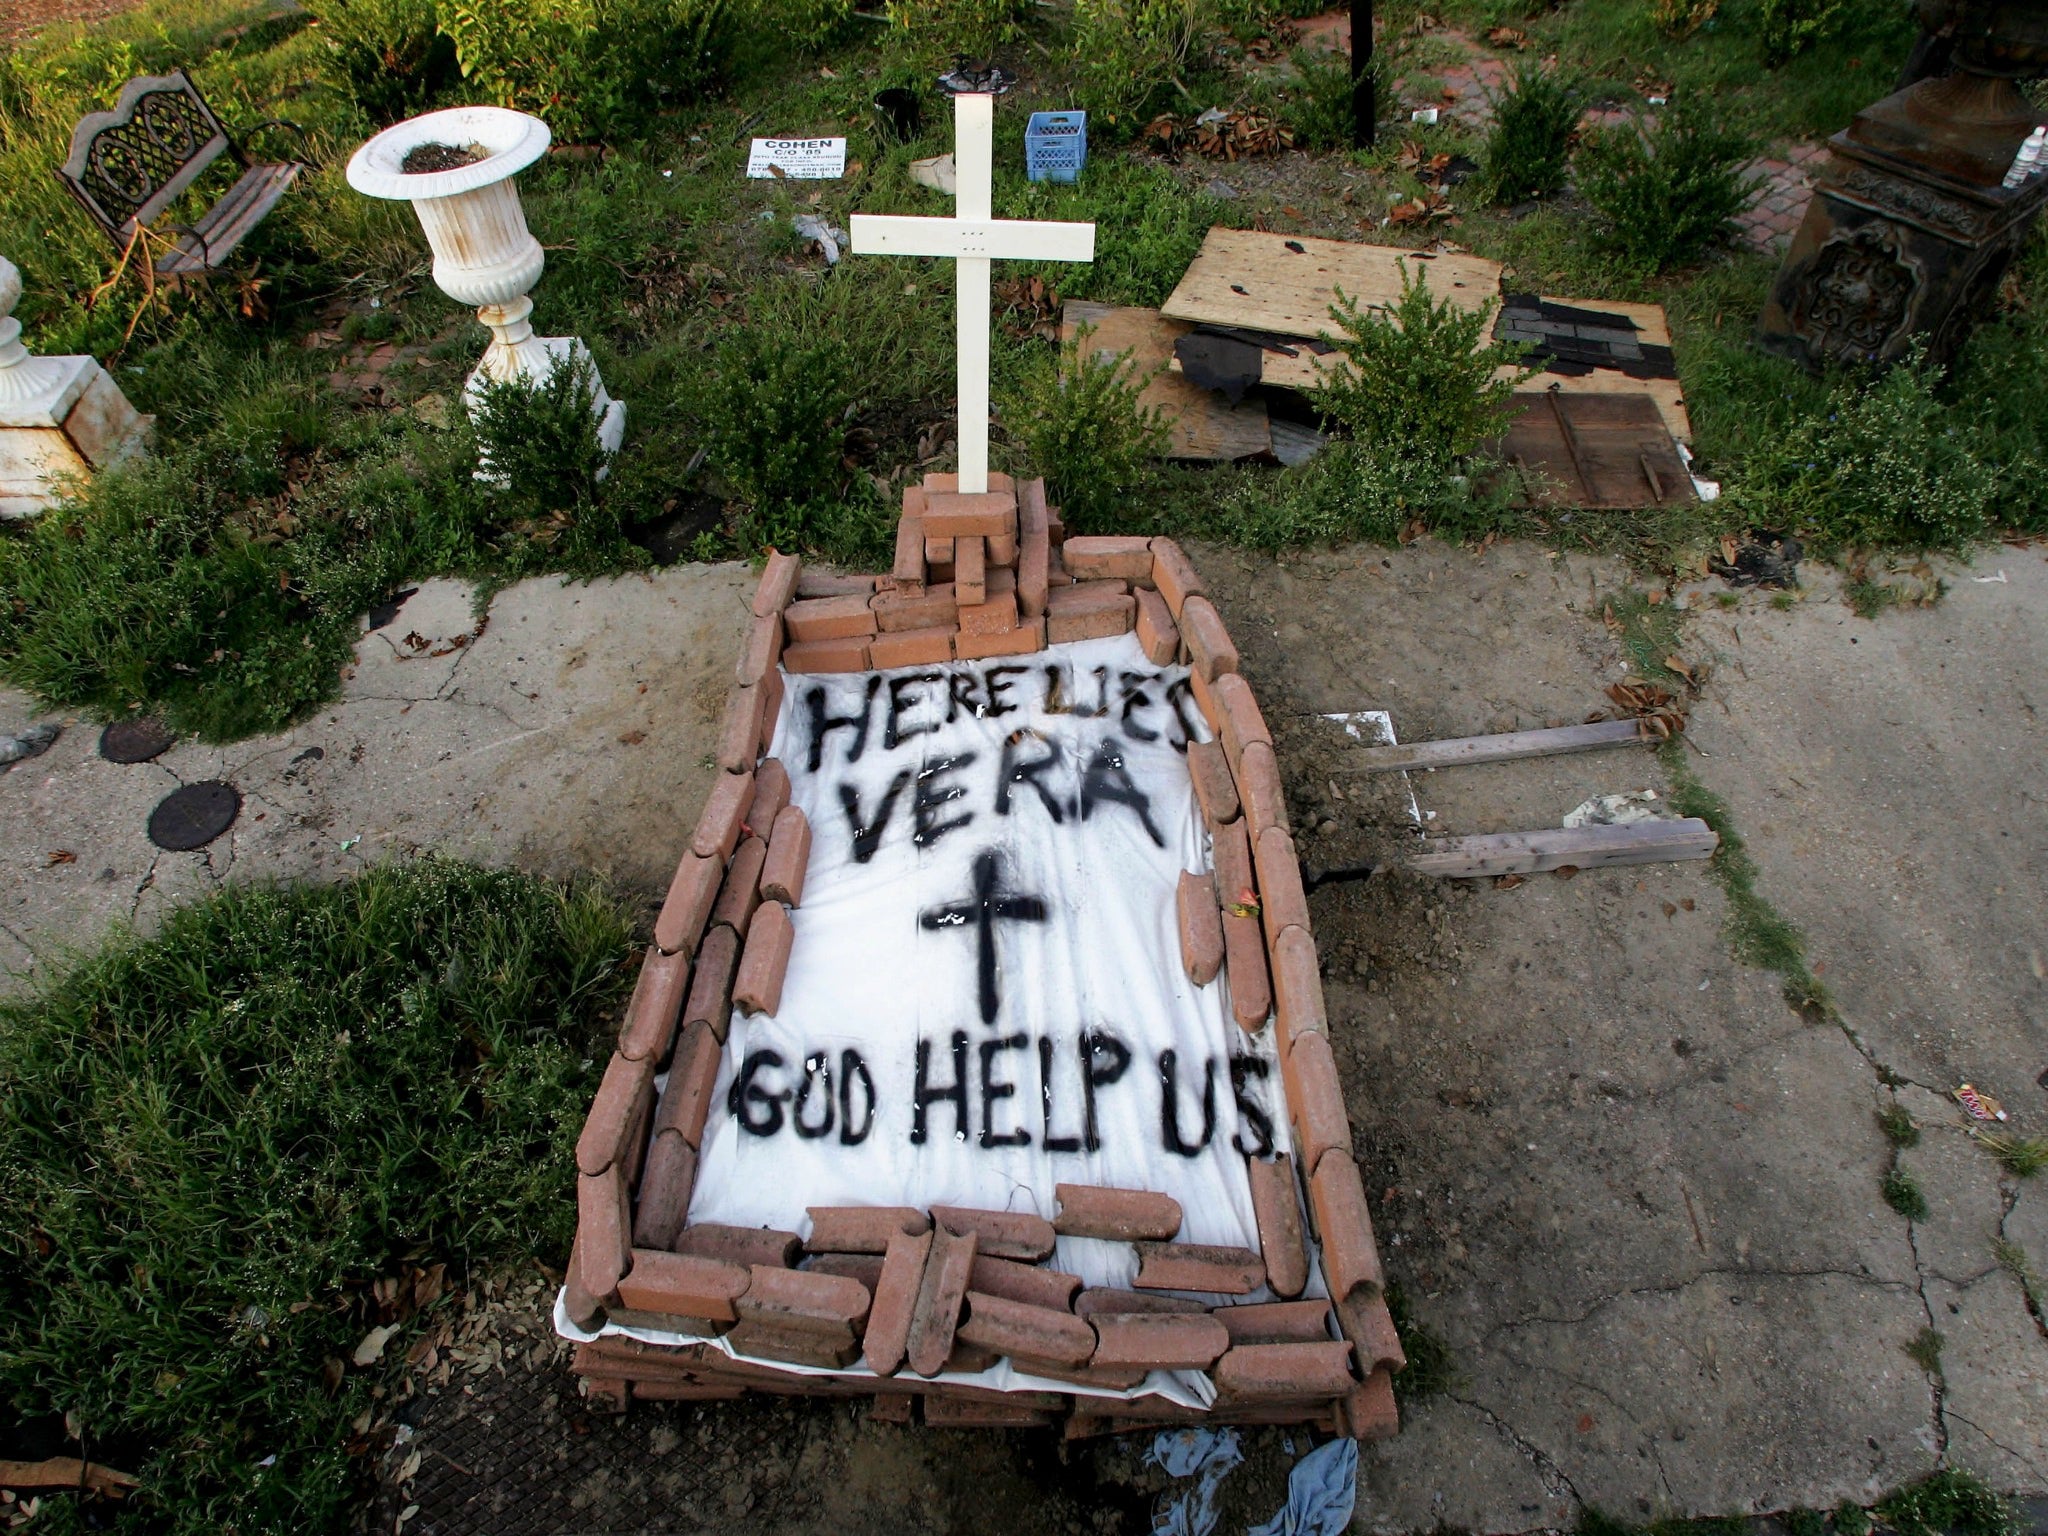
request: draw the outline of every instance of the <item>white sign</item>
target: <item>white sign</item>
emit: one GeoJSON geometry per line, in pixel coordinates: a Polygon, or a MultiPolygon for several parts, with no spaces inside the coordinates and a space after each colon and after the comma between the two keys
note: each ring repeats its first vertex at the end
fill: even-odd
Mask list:
{"type": "Polygon", "coordinates": [[[777,174],[794,179],[837,179],[845,173],[847,139],[840,137],[809,139],[753,139],[747,170],[749,178],[767,178],[777,174]]]}

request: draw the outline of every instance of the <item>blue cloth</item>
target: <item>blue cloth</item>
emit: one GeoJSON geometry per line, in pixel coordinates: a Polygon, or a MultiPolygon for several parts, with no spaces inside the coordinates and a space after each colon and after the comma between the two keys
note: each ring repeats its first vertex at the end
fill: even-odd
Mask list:
{"type": "Polygon", "coordinates": [[[1246,1536],[1341,1536],[1348,1530],[1355,1505],[1358,1461],[1358,1443],[1347,1437],[1331,1441],[1300,1460],[1290,1472],[1287,1504],[1273,1519],[1248,1531],[1246,1536]]]}
{"type": "Polygon", "coordinates": [[[1217,1524],[1216,1495],[1222,1479],[1244,1460],[1237,1431],[1230,1429],[1213,1430],[1199,1427],[1160,1432],[1145,1457],[1176,1478],[1198,1477],[1197,1485],[1175,1497],[1163,1494],[1154,1513],[1153,1536],[1209,1536],[1217,1524]]]}

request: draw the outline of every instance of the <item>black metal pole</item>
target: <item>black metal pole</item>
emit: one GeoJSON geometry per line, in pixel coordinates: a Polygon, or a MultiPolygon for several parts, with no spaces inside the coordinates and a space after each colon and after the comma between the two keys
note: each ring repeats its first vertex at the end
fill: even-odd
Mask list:
{"type": "Polygon", "coordinates": [[[1376,94],[1371,66],[1374,52],[1372,0],[1350,0],[1352,106],[1354,148],[1372,148],[1376,141],[1376,94]]]}

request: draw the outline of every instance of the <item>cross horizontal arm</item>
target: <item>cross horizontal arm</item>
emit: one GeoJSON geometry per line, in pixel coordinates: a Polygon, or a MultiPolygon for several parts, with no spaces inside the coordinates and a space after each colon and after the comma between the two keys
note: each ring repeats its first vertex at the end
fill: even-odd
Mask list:
{"type": "Polygon", "coordinates": [[[855,214],[851,216],[852,249],[855,253],[953,258],[974,257],[1036,261],[1093,261],[1095,225],[1084,223],[1040,221],[970,220],[943,218],[855,214]]]}

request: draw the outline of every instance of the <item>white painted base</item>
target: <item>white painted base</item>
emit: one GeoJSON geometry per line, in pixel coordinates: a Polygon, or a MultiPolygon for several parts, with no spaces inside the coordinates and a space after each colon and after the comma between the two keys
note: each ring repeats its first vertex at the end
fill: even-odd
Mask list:
{"type": "Polygon", "coordinates": [[[0,518],[33,516],[55,504],[66,481],[88,481],[92,475],[145,450],[154,419],[138,414],[109,374],[90,356],[35,359],[33,365],[57,385],[32,401],[15,401],[0,416],[0,518]]]}
{"type": "MultiPolygon", "coordinates": [[[[518,350],[519,372],[536,386],[544,381],[556,358],[589,358],[589,347],[578,337],[530,337],[518,350]]],[[[608,453],[616,454],[622,446],[625,429],[626,404],[611,397],[593,367],[592,413],[596,419],[595,436],[608,453]]],[[[498,379],[498,370],[490,367],[491,355],[487,353],[486,361],[470,374],[463,392],[464,405],[474,419],[477,412],[480,381],[498,379]]],[[[487,462],[480,462],[475,474],[478,480],[498,487],[506,482],[490,470],[487,462]]],[[[609,473],[608,466],[598,477],[604,479],[609,473]]]]}

